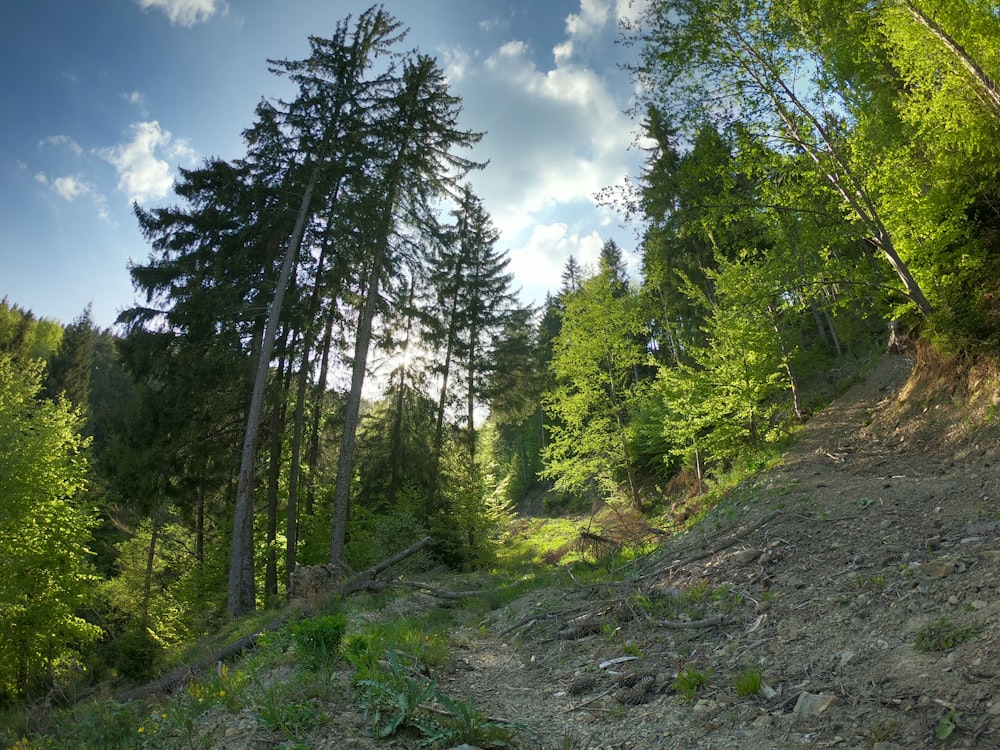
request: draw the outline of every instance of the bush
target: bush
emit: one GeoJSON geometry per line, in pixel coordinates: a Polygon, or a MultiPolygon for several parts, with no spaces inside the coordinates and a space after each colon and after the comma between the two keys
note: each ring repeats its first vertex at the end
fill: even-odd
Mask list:
{"type": "Polygon", "coordinates": [[[302,658],[303,665],[310,669],[318,669],[329,663],[338,650],[347,625],[346,618],[340,613],[304,620],[292,625],[290,629],[293,641],[302,658]]]}
{"type": "Polygon", "coordinates": [[[113,662],[120,675],[129,680],[138,683],[147,682],[155,677],[163,659],[163,647],[147,628],[139,627],[122,632],[114,640],[112,646],[113,662]]]}

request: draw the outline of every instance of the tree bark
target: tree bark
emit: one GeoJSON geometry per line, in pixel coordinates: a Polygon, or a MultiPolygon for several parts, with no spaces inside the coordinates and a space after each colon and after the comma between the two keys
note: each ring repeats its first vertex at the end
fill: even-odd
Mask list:
{"type": "Polygon", "coordinates": [[[242,450],[234,517],[229,570],[227,611],[234,617],[254,611],[256,607],[256,589],[254,577],[253,542],[254,500],[254,469],[260,425],[263,412],[264,396],[273,348],[284,298],[301,244],[314,192],[318,183],[325,155],[325,149],[313,166],[312,173],[303,195],[270,305],[256,368],[242,450]]]}
{"type": "Polygon", "coordinates": [[[359,317],[353,359],[351,385],[345,409],[345,418],[338,463],[331,542],[330,563],[341,567],[345,567],[346,524],[348,520],[357,429],[360,417],[360,408],[373,322],[377,306],[383,267],[386,261],[388,237],[387,232],[379,238],[378,248],[371,267],[363,309],[359,317]]]}

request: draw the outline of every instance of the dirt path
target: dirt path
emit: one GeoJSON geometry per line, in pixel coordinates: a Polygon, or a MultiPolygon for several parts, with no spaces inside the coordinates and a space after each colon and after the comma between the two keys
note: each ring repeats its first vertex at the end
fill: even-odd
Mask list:
{"type": "Polygon", "coordinates": [[[542,592],[500,610],[487,628],[497,633],[535,613],[539,619],[500,638],[470,634],[467,649],[441,684],[451,694],[472,698],[486,713],[518,721],[531,728],[522,746],[548,748],[787,748],[808,746],[845,748],[1000,747],[1000,603],[996,594],[1000,549],[998,447],[989,435],[934,422],[933,407],[915,419],[902,413],[920,406],[898,401],[911,365],[906,358],[886,356],[867,377],[809,423],[784,463],[744,489],[701,531],[675,543],[649,568],[662,570],[635,583],[633,591],[621,588],[542,592]],[[570,615],[546,619],[545,614],[569,610],[596,614],[589,633],[573,640],[558,637],[570,615]],[[673,569],[668,566],[720,545],[771,512],[774,519],[715,554],[673,569]],[[752,669],[759,669],[765,689],[752,697],[740,697],[736,679],[752,669]],[[707,684],[684,701],[674,688],[677,672],[707,684]],[[617,684],[626,675],[651,677],[632,689],[617,684]],[[601,663],[627,655],[638,658],[602,668],[601,663]]]}
{"type": "MultiPolygon", "coordinates": [[[[472,703],[488,717],[520,723],[515,748],[767,750],[804,747],[885,750],[943,747],[1000,748],[1000,603],[996,584],[1000,558],[1000,433],[992,419],[972,420],[936,387],[909,389],[910,361],[890,355],[876,363],[865,379],[809,422],[782,464],[737,490],[697,528],[635,564],[621,584],[536,590],[492,612],[482,624],[453,633],[451,662],[431,675],[447,696],[472,703]],[[747,690],[756,672],[761,690],[747,690]]],[[[399,736],[376,742],[353,697],[347,668],[331,676],[342,688],[338,704],[323,707],[330,721],[309,738],[309,748],[331,750],[416,746],[416,741],[399,736]]],[[[235,718],[223,714],[205,736],[225,739],[226,748],[257,749],[282,746],[250,710],[235,718]]],[[[395,599],[387,608],[412,614],[420,607],[438,607],[428,596],[395,599]]]]}

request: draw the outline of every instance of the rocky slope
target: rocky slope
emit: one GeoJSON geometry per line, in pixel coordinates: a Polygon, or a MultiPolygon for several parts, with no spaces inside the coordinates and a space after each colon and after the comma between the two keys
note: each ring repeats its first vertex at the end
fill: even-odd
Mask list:
{"type": "MultiPolygon", "coordinates": [[[[781,465],[741,487],[696,529],[630,565],[618,583],[537,590],[491,612],[479,627],[453,631],[450,663],[430,673],[444,694],[474,703],[487,716],[521,725],[513,743],[522,748],[661,748],[731,750],[813,747],[848,748],[1000,747],[1000,603],[997,574],[1000,567],[1000,437],[995,426],[996,403],[981,397],[971,407],[962,391],[949,392],[930,372],[915,380],[907,357],[886,355],[866,378],[809,423],[781,465]]],[[[343,687],[336,705],[323,706],[330,720],[307,737],[309,748],[415,747],[418,740],[400,735],[376,743],[353,698],[347,667],[332,675],[343,687]]],[[[234,749],[276,747],[281,736],[262,727],[259,717],[248,714],[206,721],[203,735],[234,749]]],[[[387,605],[401,612],[440,605],[429,596],[413,593],[387,605]]]]}
{"type": "Polygon", "coordinates": [[[473,696],[487,712],[528,725],[525,746],[552,748],[786,748],[807,746],[845,748],[1000,747],[1000,601],[997,590],[1000,565],[1000,445],[989,414],[980,420],[937,388],[905,390],[912,363],[906,357],[886,356],[863,381],[810,422],[782,465],[741,490],[702,527],[640,563],[639,574],[627,585],[534,596],[498,612],[488,628],[495,633],[524,622],[503,637],[471,637],[459,670],[441,680],[450,692],[473,696]],[[761,691],[740,697],[754,686],[752,672],[760,674],[761,691]],[[571,628],[589,618],[595,621],[574,633],[571,628]]]}

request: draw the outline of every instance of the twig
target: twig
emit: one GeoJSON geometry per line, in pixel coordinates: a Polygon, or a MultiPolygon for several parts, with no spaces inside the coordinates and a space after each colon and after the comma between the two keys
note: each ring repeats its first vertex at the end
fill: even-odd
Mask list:
{"type": "Polygon", "coordinates": [[[608,688],[608,689],[582,703],[572,706],[564,711],[566,712],[572,712],[583,708],[610,694],[614,688],[608,688]]]}
{"type": "MultiPolygon", "coordinates": [[[[420,708],[429,712],[448,717],[456,718],[452,712],[426,703],[420,704],[420,708]]],[[[483,716],[482,718],[489,722],[511,725],[516,725],[520,723],[503,718],[490,716],[483,716]]]]}
{"type": "Polygon", "coordinates": [[[480,596],[485,594],[492,593],[488,590],[480,590],[462,591],[456,592],[444,590],[423,582],[398,580],[392,582],[391,585],[407,587],[415,589],[421,592],[429,593],[439,598],[452,599],[459,599],[480,596]]]}

